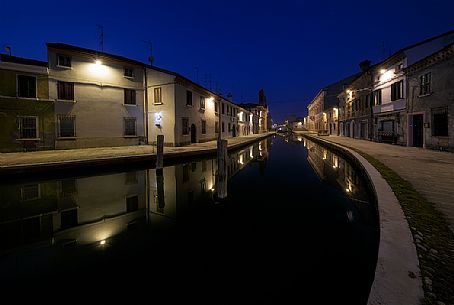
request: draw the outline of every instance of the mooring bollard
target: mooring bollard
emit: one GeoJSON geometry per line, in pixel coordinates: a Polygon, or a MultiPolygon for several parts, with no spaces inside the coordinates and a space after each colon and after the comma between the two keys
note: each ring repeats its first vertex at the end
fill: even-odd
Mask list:
{"type": "Polygon", "coordinates": [[[157,175],[160,174],[162,175],[163,165],[163,159],[164,141],[164,135],[158,135],[157,138],[157,143],[156,162],[156,173],[157,175]]]}
{"type": "Polygon", "coordinates": [[[218,172],[216,177],[217,179],[216,185],[217,193],[218,198],[222,199],[227,197],[227,140],[218,139],[217,144],[217,154],[218,172]]]}

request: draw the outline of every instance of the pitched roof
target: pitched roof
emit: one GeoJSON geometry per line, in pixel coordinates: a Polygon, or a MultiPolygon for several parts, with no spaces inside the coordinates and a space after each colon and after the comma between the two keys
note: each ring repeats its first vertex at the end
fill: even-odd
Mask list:
{"type": "Polygon", "coordinates": [[[322,89],[322,90],[326,91],[325,99],[324,104],[324,109],[326,109],[337,104],[338,100],[337,98],[338,94],[342,92],[345,88],[345,86],[350,84],[360,76],[361,76],[363,72],[360,72],[353,75],[347,77],[341,80],[331,84],[322,89]]]}
{"type": "Polygon", "coordinates": [[[427,43],[432,41],[449,35],[454,34],[454,30],[451,30],[440,34],[426,39],[400,49],[380,62],[375,65],[377,66],[387,62],[391,59],[396,57],[397,55],[406,51],[427,43]]]}
{"type": "Polygon", "coordinates": [[[419,70],[435,64],[442,61],[446,60],[451,57],[454,56],[454,43],[451,43],[442,49],[438,50],[422,59],[405,68],[404,69],[405,72],[411,74],[419,70]]]}
{"type": "Polygon", "coordinates": [[[3,62],[8,62],[21,64],[28,65],[40,66],[44,67],[48,67],[48,63],[47,62],[31,59],[13,56],[5,54],[0,54],[0,61],[3,62]]]}
{"type": "Polygon", "coordinates": [[[244,108],[254,108],[260,106],[264,106],[256,103],[241,103],[237,105],[240,106],[244,108]]]}
{"type": "Polygon", "coordinates": [[[50,43],[46,43],[47,47],[52,48],[64,50],[71,50],[98,56],[106,57],[121,61],[130,63],[132,64],[141,66],[161,72],[173,75],[186,81],[206,91],[215,96],[220,97],[225,100],[235,105],[238,105],[230,100],[217,94],[201,85],[176,72],[169,70],[150,65],[142,62],[130,59],[125,57],[103,52],[72,45],[61,43],[50,43]]]}
{"type": "Polygon", "coordinates": [[[81,52],[98,56],[111,58],[120,61],[126,62],[137,65],[142,66],[147,64],[134,60],[125,57],[98,51],[77,46],[61,43],[49,43],[49,42],[45,44],[49,48],[53,48],[63,50],[68,50],[81,52]]]}

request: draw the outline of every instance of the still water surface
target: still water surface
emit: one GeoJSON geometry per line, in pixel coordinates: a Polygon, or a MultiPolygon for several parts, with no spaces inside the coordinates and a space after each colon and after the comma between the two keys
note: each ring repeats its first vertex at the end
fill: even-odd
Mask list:
{"type": "Polygon", "coordinates": [[[301,137],[284,137],[275,136],[230,154],[228,162],[228,196],[226,200],[217,200],[215,195],[216,159],[208,158],[165,167],[162,176],[157,176],[154,168],[120,172],[99,173],[88,176],[67,176],[54,180],[3,182],[0,188],[0,254],[1,286],[5,291],[26,292],[33,288],[46,292],[51,288],[54,294],[63,291],[77,292],[78,296],[102,293],[149,297],[151,303],[177,304],[366,304],[375,269],[379,237],[375,200],[359,172],[341,157],[320,146],[301,137]]]}

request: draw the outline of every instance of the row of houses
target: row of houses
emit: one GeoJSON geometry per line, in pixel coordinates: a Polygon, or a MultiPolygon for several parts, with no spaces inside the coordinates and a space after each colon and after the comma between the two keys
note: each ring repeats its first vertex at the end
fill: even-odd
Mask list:
{"type": "Polygon", "coordinates": [[[308,106],[308,116],[304,118],[304,129],[322,134],[337,135],[380,142],[387,142],[401,145],[454,151],[454,31],[450,31],[402,49],[375,65],[368,61],[360,62],[360,72],[327,86],[320,91],[308,106]]]}
{"type": "Polygon", "coordinates": [[[268,132],[270,119],[265,93],[260,90],[258,103],[237,104],[175,72],[148,65],[138,61],[115,55],[61,43],[47,43],[48,58],[47,62],[21,58],[4,54],[0,55],[0,152],[54,149],[66,149],[151,144],[155,142],[158,134],[164,135],[165,146],[179,146],[212,140],[218,137],[226,138],[268,132]]]}

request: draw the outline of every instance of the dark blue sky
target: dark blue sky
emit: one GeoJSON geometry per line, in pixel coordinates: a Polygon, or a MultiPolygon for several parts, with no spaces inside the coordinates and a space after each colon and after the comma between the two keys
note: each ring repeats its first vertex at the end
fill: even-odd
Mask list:
{"type": "Polygon", "coordinates": [[[359,71],[358,62],[368,58],[374,63],[383,59],[386,55],[408,45],[441,33],[454,29],[454,1],[442,0],[423,1],[419,0],[343,1],[235,1],[65,1],[29,1],[1,1],[0,44],[2,53],[6,45],[12,46],[12,55],[46,60],[45,42],[62,42],[94,49],[99,49],[99,32],[96,25],[101,24],[104,28],[104,51],[146,62],[149,52],[146,40],[152,41],[156,66],[175,71],[204,85],[214,90],[219,89],[224,95],[231,93],[235,102],[257,101],[260,87],[265,90],[274,121],[282,121],[287,114],[303,115],[308,103],[321,87],[359,71]]]}

